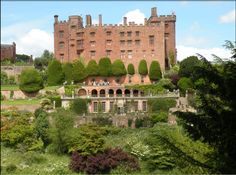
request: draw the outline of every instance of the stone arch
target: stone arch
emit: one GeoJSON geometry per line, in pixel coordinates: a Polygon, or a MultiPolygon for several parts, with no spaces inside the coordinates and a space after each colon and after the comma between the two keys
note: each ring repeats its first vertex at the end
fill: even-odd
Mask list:
{"type": "Polygon", "coordinates": [[[133,89],[133,95],[134,97],[138,97],[139,95],[139,91],[135,89],[134,91],[133,89]]]}
{"type": "Polygon", "coordinates": [[[78,96],[86,96],[87,95],[87,91],[84,89],[79,89],[78,92],[78,96]]]}
{"type": "Polygon", "coordinates": [[[97,97],[98,95],[98,93],[96,89],[93,89],[91,92],[91,96],[93,97],[97,97]]]}
{"type": "Polygon", "coordinates": [[[122,97],[122,90],[121,89],[117,89],[116,92],[116,96],[118,97],[122,97]]]}
{"type": "Polygon", "coordinates": [[[100,98],[101,97],[105,97],[106,95],[105,89],[101,89],[99,93],[100,98]]]}
{"type": "Polygon", "coordinates": [[[113,97],[114,95],[114,90],[113,89],[109,89],[108,94],[109,92],[109,97],[113,97]]]}
{"type": "Polygon", "coordinates": [[[130,95],[131,93],[129,89],[125,89],[125,92],[124,93],[126,97],[130,97],[130,95]]]}

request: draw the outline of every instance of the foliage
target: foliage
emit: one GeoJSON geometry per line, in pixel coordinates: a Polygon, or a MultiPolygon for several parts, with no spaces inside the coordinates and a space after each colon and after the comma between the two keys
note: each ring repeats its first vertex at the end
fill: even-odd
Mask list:
{"type": "Polygon", "coordinates": [[[63,75],[62,66],[60,62],[57,60],[53,60],[49,63],[47,71],[48,80],[48,84],[49,86],[53,86],[62,84],[64,76],[63,78],[63,75]]]}
{"type": "Polygon", "coordinates": [[[107,174],[113,169],[120,165],[124,166],[127,172],[140,170],[139,169],[138,161],[134,158],[134,157],[130,155],[118,148],[114,148],[116,149],[108,149],[101,153],[95,155],[87,156],[83,156],[76,152],[73,153],[71,159],[70,167],[73,171],[78,172],[85,172],[88,174],[98,174],[103,173],[107,174]]]}
{"type": "Polygon", "coordinates": [[[165,92],[165,91],[164,87],[160,86],[162,85],[158,83],[158,84],[142,85],[138,85],[138,84],[136,85],[126,86],[126,88],[131,89],[139,90],[143,91],[146,95],[151,95],[149,94],[155,95],[160,94],[165,92]]]}
{"type": "Polygon", "coordinates": [[[163,79],[165,78],[161,79],[158,83],[159,85],[166,89],[170,90],[170,91],[174,90],[175,86],[170,79],[165,79],[167,78],[163,79]]]}
{"type": "Polygon", "coordinates": [[[172,68],[175,64],[175,55],[173,51],[171,50],[169,53],[169,61],[172,68]]]}
{"type": "Polygon", "coordinates": [[[115,76],[122,76],[127,74],[127,72],[123,62],[121,61],[123,60],[118,59],[114,61],[112,65],[112,74],[115,76]]]}
{"type": "Polygon", "coordinates": [[[134,75],[135,73],[135,69],[133,64],[131,63],[130,63],[127,68],[128,74],[130,75],[134,75]]]}
{"type": "Polygon", "coordinates": [[[188,132],[194,139],[201,139],[211,145],[215,148],[217,152],[216,156],[218,157],[218,169],[223,173],[235,173],[236,161],[236,152],[235,148],[236,142],[236,132],[235,128],[236,122],[235,118],[236,114],[236,97],[235,92],[236,76],[236,65],[235,61],[228,61],[222,62],[220,70],[219,67],[215,67],[210,63],[203,57],[202,59],[203,65],[196,70],[193,78],[197,91],[197,97],[200,102],[197,107],[198,113],[179,113],[180,121],[184,127],[188,132]]]}
{"type": "Polygon", "coordinates": [[[139,64],[138,71],[140,75],[147,75],[148,73],[147,63],[146,60],[142,59],[144,60],[141,60],[139,64]]]}
{"type": "Polygon", "coordinates": [[[162,76],[160,65],[158,61],[152,61],[149,69],[149,76],[150,80],[155,81],[159,80],[163,77],[162,76]]]}
{"type": "Polygon", "coordinates": [[[15,171],[16,171],[17,167],[15,164],[10,164],[6,166],[6,172],[11,173],[15,171]]]}
{"type": "Polygon", "coordinates": [[[10,85],[15,85],[16,84],[15,77],[13,76],[9,76],[8,83],[10,85]]]}
{"type": "Polygon", "coordinates": [[[37,92],[41,89],[43,89],[44,85],[43,87],[43,82],[42,78],[38,72],[37,70],[33,69],[26,69],[22,71],[20,77],[20,81],[19,88],[23,91],[28,93],[32,93],[37,92]]]}
{"type": "Polygon", "coordinates": [[[72,78],[76,84],[77,83],[80,82],[86,78],[87,76],[86,70],[84,64],[79,60],[77,60],[77,61],[73,63],[72,74],[72,78]]]}
{"type": "Polygon", "coordinates": [[[73,69],[72,71],[73,66],[72,63],[66,63],[62,65],[62,68],[65,80],[67,83],[67,84],[71,84],[71,83],[73,79],[72,75],[73,73],[73,69]]]}
{"type": "Polygon", "coordinates": [[[1,96],[1,101],[4,100],[5,97],[4,96],[1,91],[0,98],[1,96]]]}
{"type": "Polygon", "coordinates": [[[166,112],[160,111],[162,112],[152,114],[151,116],[151,120],[153,124],[156,124],[158,122],[167,122],[168,120],[168,113],[166,112]]]}
{"type": "Polygon", "coordinates": [[[99,74],[99,68],[97,62],[94,60],[90,60],[88,63],[87,68],[86,66],[86,71],[88,76],[98,76],[99,74]]]}
{"type": "Polygon", "coordinates": [[[14,91],[10,91],[10,99],[13,99],[14,93],[14,91]]]}
{"type": "Polygon", "coordinates": [[[41,56],[34,59],[34,67],[37,69],[41,70],[45,70],[49,64],[53,59],[53,53],[47,50],[44,50],[43,54],[41,56]]]}
{"type": "Polygon", "coordinates": [[[5,85],[8,84],[8,77],[6,73],[2,71],[1,72],[1,85],[5,85]]]}
{"type": "Polygon", "coordinates": [[[48,98],[50,99],[52,104],[54,103],[55,100],[55,106],[56,108],[61,107],[62,103],[61,97],[59,96],[52,96],[48,98]]]}
{"type": "Polygon", "coordinates": [[[65,90],[65,95],[69,97],[72,97],[73,92],[75,95],[75,88],[78,86],[74,85],[66,85],[64,86],[65,90]]]}
{"type": "Polygon", "coordinates": [[[71,107],[72,111],[73,111],[77,114],[81,114],[79,115],[87,113],[87,101],[86,99],[76,98],[78,99],[74,99],[71,104],[71,107]]]}
{"type": "Polygon", "coordinates": [[[191,79],[189,78],[184,77],[180,79],[177,84],[179,88],[181,93],[184,94],[185,94],[185,93],[188,89],[192,89],[194,86],[194,85],[191,79]]]}
{"type": "Polygon", "coordinates": [[[112,75],[112,65],[110,59],[111,58],[106,57],[105,58],[101,58],[99,61],[99,75],[101,76],[108,77],[112,75]]]}
{"type": "Polygon", "coordinates": [[[148,117],[143,117],[145,118],[136,118],[135,121],[135,128],[148,127],[152,126],[151,125],[150,121],[148,117]]]}
{"type": "Polygon", "coordinates": [[[16,61],[27,62],[29,62],[33,61],[31,57],[29,55],[21,54],[16,54],[16,61]]]}
{"type": "Polygon", "coordinates": [[[46,98],[45,98],[40,101],[41,107],[41,108],[45,110],[49,110],[53,108],[53,105],[50,99],[46,98]]]}
{"type": "Polygon", "coordinates": [[[93,118],[92,119],[92,120],[96,125],[101,126],[111,126],[112,124],[112,119],[111,119],[107,117],[98,116],[93,118]]]}
{"type": "Polygon", "coordinates": [[[176,102],[175,99],[167,98],[163,98],[165,99],[149,99],[148,102],[150,112],[159,112],[163,111],[164,112],[168,112],[169,108],[175,107],[176,106],[176,102]]]}
{"type": "Polygon", "coordinates": [[[133,119],[128,119],[128,127],[131,127],[133,122],[133,119]]]}
{"type": "Polygon", "coordinates": [[[180,77],[188,77],[188,78],[193,76],[193,73],[196,67],[200,66],[201,63],[196,56],[190,56],[186,58],[180,62],[180,66],[179,73],[180,77]]]}

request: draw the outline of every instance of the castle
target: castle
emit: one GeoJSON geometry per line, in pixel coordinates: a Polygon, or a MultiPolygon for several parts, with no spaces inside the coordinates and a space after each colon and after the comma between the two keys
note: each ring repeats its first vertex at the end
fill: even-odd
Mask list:
{"type": "Polygon", "coordinates": [[[126,67],[131,62],[137,69],[140,60],[144,58],[149,66],[153,60],[157,60],[160,64],[162,71],[169,67],[170,61],[169,54],[173,53],[176,62],[175,26],[176,18],[174,14],[165,16],[163,15],[158,16],[156,7],[151,9],[151,15],[148,19],[144,18],[144,24],[136,24],[132,22],[127,23],[127,17],[124,17],[123,24],[108,25],[102,23],[102,15],[99,15],[99,24],[93,25],[91,15],[86,15],[86,26],[83,25],[83,20],[81,16],[69,16],[69,21],[58,21],[58,15],[54,15],[54,53],[56,58],[62,62],[70,62],[81,57],[85,59],[85,63],[88,63],[92,58],[98,62],[101,57],[109,57],[112,62],[116,59],[120,58],[124,62],[126,67]]]}
{"type": "Polygon", "coordinates": [[[7,59],[11,59],[9,60],[15,61],[16,57],[16,45],[14,41],[12,44],[1,44],[1,61],[7,59]]]}

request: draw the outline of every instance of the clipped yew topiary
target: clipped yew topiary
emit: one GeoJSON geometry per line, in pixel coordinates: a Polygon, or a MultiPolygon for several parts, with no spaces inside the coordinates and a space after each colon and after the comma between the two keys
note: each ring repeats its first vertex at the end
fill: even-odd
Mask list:
{"type": "Polygon", "coordinates": [[[72,74],[74,73],[72,72],[73,70],[72,71],[73,67],[72,63],[65,63],[62,67],[65,79],[66,82],[67,80],[67,84],[70,84],[73,79],[72,74]]]}
{"type": "Polygon", "coordinates": [[[135,69],[133,64],[129,64],[127,70],[129,75],[134,75],[135,73],[135,69]]]}
{"type": "Polygon", "coordinates": [[[105,58],[101,58],[99,61],[99,75],[102,76],[106,77],[111,76],[112,76],[112,65],[110,60],[111,59],[107,57],[105,58]]]}
{"type": "Polygon", "coordinates": [[[115,76],[122,76],[127,74],[127,72],[123,62],[121,61],[123,60],[118,59],[114,61],[112,65],[112,74],[115,76]]]}
{"type": "Polygon", "coordinates": [[[75,82],[77,83],[82,81],[83,80],[87,77],[87,75],[85,67],[82,62],[78,60],[79,61],[74,62],[72,70],[72,77],[74,81],[75,82]]]}
{"type": "Polygon", "coordinates": [[[48,78],[48,84],[49,86],[53,86],[62,84],[64,76],[63,78],[63,75],[62,66],[60,62],[58,60],[54,60],[49,63],[47,72],[48,78]]]}
{"type": "Polygon", "coordinates": [[[25,69],[27,70],[23,70],[20,76],[20,81],[19,88],[23,91],[29,93],[34,93],[39,91],[39,90],[44,88],[43,84],[43,80],[39,73],[36,69],[25,69]]]}
{"type": "Polygon", "coordinates": [[[147,63],[146,60],[142,59],[144,60],[141,60],[139,64],[138,71],[140,75],[147,75],[148,73],[147,63]]]}
{"type": "Polygon", "coordinates": [[[163,77],[162,76],[160,65],[158,61],[152,61],[150,67],[149,72],[149,76],[150,80],[155,81],[159,80],[163,77]]]}
{"type": "Polygon", "coordinates": [[[89,76],[98,76],[99,74],[99,68],[97,62],[94,60],[90,60],[86,68],[87,74],[89,76]]]}

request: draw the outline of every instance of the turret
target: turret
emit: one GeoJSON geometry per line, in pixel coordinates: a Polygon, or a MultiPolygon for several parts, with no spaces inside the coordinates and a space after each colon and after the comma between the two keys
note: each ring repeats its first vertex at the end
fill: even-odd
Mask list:
{"type": "Polygon", "coordinates": [[[54,15],[54,23],[58,23],[58,15],[54,15]]]}

